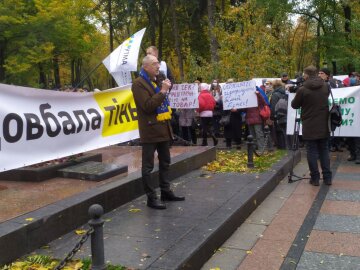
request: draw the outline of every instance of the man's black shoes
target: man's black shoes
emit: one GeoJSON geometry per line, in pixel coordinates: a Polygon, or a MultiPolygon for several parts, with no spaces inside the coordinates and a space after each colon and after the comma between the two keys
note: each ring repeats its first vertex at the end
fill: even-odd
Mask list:
{"type": "Polygon", "coordinates": [[[181,196],[177,196],[172,192],[174,191],[161,191],[161,201],[184,201],[185,199],[185,197],[181,196]]]}
{"type": "Polygon", "coordinates": [[[319,180],[314,180],[312,179],[308,182],[312,185],[315,186],[319,186],[319,180]]]}
{"type": "Polygon", "coordinates": [[[327,185],[332,185],[332,181],[330,180],[324,180],[324,184],[327,185]]]}
{"type": "Polygon", "coordinates": [[[157,199],[148,199],[147,202],[147,206],[151,208],[161,210],[166,209],[166,205],[162,202],[157,199]]]}

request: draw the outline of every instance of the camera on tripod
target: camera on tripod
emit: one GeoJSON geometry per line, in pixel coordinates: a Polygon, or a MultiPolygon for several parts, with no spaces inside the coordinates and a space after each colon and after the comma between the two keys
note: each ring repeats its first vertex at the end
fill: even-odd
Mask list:
{"type": "Polygon", "coordinates": [[[296,92],[303,84],[305,80],[304,80],[303,76],[299,76],[296,78],[296,82],[294,84],[290,84],[286,85],[287,88],[290,93],[296,93],[296,92]]]}

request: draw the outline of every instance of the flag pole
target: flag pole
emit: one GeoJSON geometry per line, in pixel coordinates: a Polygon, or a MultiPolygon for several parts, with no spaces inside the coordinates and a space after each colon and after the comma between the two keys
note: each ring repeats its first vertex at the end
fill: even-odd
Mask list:
{"type": "Polygon", "coordinates": [[[75,89],[78,88],[91,74],[103,63],[101,62],[97,65],[89,72],[82,78],[84,79],[81,79],[79,83],[76,83],[78,84],[74,87],[75,89]]]}

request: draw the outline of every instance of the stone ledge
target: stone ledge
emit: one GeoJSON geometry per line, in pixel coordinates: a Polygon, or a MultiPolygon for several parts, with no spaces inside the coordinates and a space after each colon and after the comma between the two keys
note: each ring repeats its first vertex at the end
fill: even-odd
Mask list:
{"type": "MultiPolygon", "coordinates": [[[[1,252],[0,261],[0,265],[8,263],[38,248],[67,233],[88,221],[88,208],[93,204],[99,204],[103,206],[105,213],[110,211],[144,194],[141,178],[141,171],[137,171],[124,177],[120,177],[113,182],[96,187],[89,190],[57,202],[15,218],[0,224],[0,248],[1,252]],[[28,218],[34,219],[28,222],[28,218]]],[[[185,153],[172,158],[172,162],[170,166],[169,179],[172,180],[192,170],[197,169],[216,158],[216,149],[213,147],[200,147],[194,149],[194,151],[185,153]]],[[[153,175],[158,175],[158,166],[154,170],[153,175]]]]}
{"type": "Polygon", "coordinates": [[[88,154],[83,156],[82,156],[70,161],[65,162],[58,164],[54,164],[48,165],[41,167],[33,167],[29,166],[17,169],[15,169],[3,172],[0,173],[0,180],[23,181],[38,182],[57,177],[57,171],[60,169],[77,164],[82,162],[91,161],[97,161],[102,162],[102,154],[88,154]]]}

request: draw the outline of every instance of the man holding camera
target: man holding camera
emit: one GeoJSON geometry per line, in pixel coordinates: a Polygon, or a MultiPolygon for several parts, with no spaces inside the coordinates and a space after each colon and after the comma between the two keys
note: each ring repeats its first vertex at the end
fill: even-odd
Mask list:
{"type": "Polygon", "coordinates": [[[304,84],[297,91],[295,97],[291,103],[292,108],[297,109],[301,109],[302,133],[303,139],[306,143],[307,159],[311,177],[310,184],[315,186],[319,186],[320,175],[317,162],[319,158],[322,171],[323,180],[326,185],[332,185],[332,173],[330,169],[329,142],[330,134],[328,124],[329,112],[328,99],[329,93],[327,84],[318,76],[317,70],[315,66],[310,66],[304,69],[304,84]]]}

